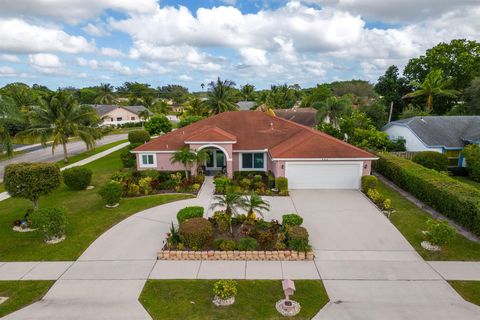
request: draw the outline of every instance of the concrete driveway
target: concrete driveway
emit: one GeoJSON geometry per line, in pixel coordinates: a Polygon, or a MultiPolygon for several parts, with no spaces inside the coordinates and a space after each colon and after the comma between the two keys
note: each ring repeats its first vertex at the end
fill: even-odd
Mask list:
{"type": "Polygon", "coordinates": [[[480,308],[463,300],[434,269],[421,258],[401,234],[379,210],[359,191],[347,190],[293,190],[290,195],[296,211],[304,218],[304,224],[309,231],[312,245],[316,256],[315,263],[331,300],[315,318],[320,319],[351,320],[393,319],[466,319],[480,319],[480,308]]]}

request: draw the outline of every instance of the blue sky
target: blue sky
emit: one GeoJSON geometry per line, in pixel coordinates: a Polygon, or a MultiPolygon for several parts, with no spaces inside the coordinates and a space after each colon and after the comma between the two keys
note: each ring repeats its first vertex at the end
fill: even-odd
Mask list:
{"type": "Polygon", "coordinates": [[[471,0],[425,0],[308,0],[304,1],[210,0],[203,1],[151,0],[3,0],[0,16],[0,85],[16,81],[42,84],[54,88],[68,86],[82,87],[104,83],[110,83],[117,86],[126,81],[149,82],[155,87],[173,83],[184,85],[192,90],[200,90],[200,84],[209,82],[218,76],[233,80],[239,85],[250,83],[261,89],[279,83],[299,84],[303,87],[336,80],[363,79],[374,82],[390,64],[395,64],[401,68],[411,59],[441,41],[449,41],[455,38],[480,39],[480,6],[471,0]]]}

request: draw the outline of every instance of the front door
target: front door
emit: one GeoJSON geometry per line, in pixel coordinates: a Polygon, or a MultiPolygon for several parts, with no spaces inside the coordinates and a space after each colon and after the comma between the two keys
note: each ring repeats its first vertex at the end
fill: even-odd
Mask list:
{"type": "Polygon", "coordinates": [[[223,151],[214,149],[208,149],[207,152],[207,157],[205,165],[207,170],[220,170],[224,167],[226,166],[225,157],[223,151]]]}

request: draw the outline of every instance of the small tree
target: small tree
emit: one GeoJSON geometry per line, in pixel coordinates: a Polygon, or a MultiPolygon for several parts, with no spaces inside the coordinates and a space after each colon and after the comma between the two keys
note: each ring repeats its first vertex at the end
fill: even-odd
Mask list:
{"type": "Polygon", "coordinates": [[[187,147],[184,147],[174,153],[170,160],[172,164],[175,163],[182,163],[184,167],[185,175],[188,179],[189,175],[188,172],[195,163],[200,163],[206,160],[207,155],[205,150],[201,150],[196,152],[187,147]]]}
{"type": "Polygon", "coordinates": [[[267,211],[270,209],[270,205],[268,201],[262,199],[262,197],[252,192],[249,197],[245,196],[242,204],[243,204],[245,209],[246,209],[249,216],[254,215],[255,211],[261,215],[263,218],[263,211],[267,211]]]}
{"type": "Polygon", "coordinates": [[[20,163],[8,165],[5,170],[4,181],[5,188],[12,197],[18,197],[27,199],[32,201],[34,210],[38,210],[38,201],[40,196],[49,194],[50,193],[61,185],[62,177],[58,165],[51,163],[20,163]]]}
{"type": "Polygon", "coordinates": [[[163,133],[167,133],[171,131],[172,129],[172,125],[165,115],[156,115],[152,117],[146,122],[144,127],[146,131],[147,131],[152,135],[157,135],[163,133]]]}
{"type": "Polygon", "coordinates": [[[230,217],[229,221],[231,234],[233,234],[232,226],[231,223],[231,219],[232,215],[238,214],[238,208],[245,208],[245,202],[243,197],[239,194],[235,192],[229,191],[225,195],[215,196],[214,201],[211,206],[211,209],[214,210],[218,207],[225,208],[225,213],[230,217]]]}

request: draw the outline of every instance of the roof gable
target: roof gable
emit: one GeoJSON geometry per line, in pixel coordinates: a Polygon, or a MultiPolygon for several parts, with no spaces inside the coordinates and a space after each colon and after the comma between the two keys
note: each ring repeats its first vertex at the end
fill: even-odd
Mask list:
{"type": "Polygon", "coordinates": [[[208,126],[203,129],[198,131],[200,132],[195,133],[190,136],[186,138],[185,143],[193,142],[236,142],[237,138],[233,135],[215,126],[208,126]]]}

